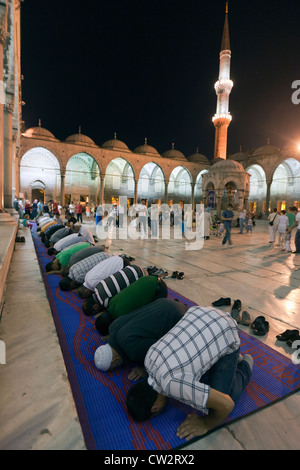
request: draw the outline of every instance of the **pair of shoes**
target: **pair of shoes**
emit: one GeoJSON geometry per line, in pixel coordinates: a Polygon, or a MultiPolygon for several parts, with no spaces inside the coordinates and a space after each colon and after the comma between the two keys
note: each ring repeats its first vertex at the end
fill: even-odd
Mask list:
{"type": "Polygon", "coordinates": [[[176,278],[182,280],[184,277],[184,272],[174,271],[171,276],[171,278],[175,279],[176,278]]]}
{"type": "Polygon", "coordinates": [[[286,343],[289,347],[293,347],[293,343],[296,341],[299,341],[299,342],[296,347],[296,349],[299,349],[300,348],[300,335],[298,330],[297,333],[293,334],[295,335],[293,336],[286,341],[286,343]]]}
{"type": "Polygon", "coordinates": [[[241,301],[238,299],[234,301],[231,312],[231,317],[239,323],[240,321],[240,314],[242,306],[241,301]]]}
{"type": "Polygon", "coordinates": [[[24,236],[18,237],[20,236],[17,236],[15,241],[18,243],[25,243],[25,237],[24,236]]]}
{"type": "Polygon", "coordinates": [[[292,342],[298,339],[300,339],[299,336],[299,331],[297,330],[286,330],[286,331],[282,333],[277,335],[276,337],[278,341],[288,341],[292,340],[292,342]]]}
{"type": "Polygon", "coordinates": [[[229,298],[221,298],[216,301],[212,302],[212,305],[215,307],[223,306],[227,306],[231,304],[231,299],[229,298]]]}
{"type": "Polygon", "coordinates": [[[153,274],[151,273],[157,270],[158,268],[155,266],[148,266],[146,269],[149,275],[153,274]]]}
{"type": "Polygon", "coordinates": [[[151,274],[149,273],[151,276],[154,276],[162,278],[168,276],[168,272],[163,270],[164,269],[157,269],[151,272],[151,274]]]}
{"type": "Polygon", "coordinates": [[[252,330],[253,333],[258,336],[262,336],[266,334],[269,330],[269,322],[265,320],[265,317],[263,316],[258,316],[251,324],[250,326],[252,330]]]}

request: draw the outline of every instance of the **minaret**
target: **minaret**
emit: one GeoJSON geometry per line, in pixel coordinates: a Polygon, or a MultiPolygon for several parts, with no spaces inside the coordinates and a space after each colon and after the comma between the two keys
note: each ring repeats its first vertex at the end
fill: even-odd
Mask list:
{"type": "Polygon", "coordinates": [[[217,106],[216,113],[212,119],[215,127],[215,141],[214,158],[221,158],[226,159],[227,151],[227,130],[232,118],[229,112],[229,96],[234,83],[230,79],[230,66],[231,56],[228,21],[228,0],[226,6],[225,22],[224,27],[221,47],[220,56],[219,75],[219,79],[215,84],[215,88],[217,96],[217,106]]]}

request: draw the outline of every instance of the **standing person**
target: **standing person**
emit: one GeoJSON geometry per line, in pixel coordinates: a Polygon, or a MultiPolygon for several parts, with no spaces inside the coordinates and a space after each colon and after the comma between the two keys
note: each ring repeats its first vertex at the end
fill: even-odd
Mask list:
{"type": "MultiPolygon", "coordinates": [[[[246,222],[245,220],[246,216],[246,212],[247,213],[245,208],[243,207],[240,212],[239,216],[239,220],[240,232],[238,233],[242,234],[243,232],[244,223],[246,222]]],[[[246,224],[245,225],[246,227],[246,224]]]]}
{"type": "Polygon", "coordinates": [[[247,224],[246,227],[247,233],[252,233],[252,230],[253,222],[251,217],[250,216],[247,220],[247,224]]]}
{"type": "Polygon", "coordinates": [[[295,237],[295,246],[296,250],[292,253],[295,253],[299,254],[300,252],[300,211],[299,213],[297,207],[293,207],[293,211],[295,215],[295,219],[293,224],[292,226],[288,228],[287,233],[291,233],[294,228],[297,227],[297,229],[295,237]]]}
{"type": "Polygon", "coordinates": [[[41,200],[40,199],[37,205],[38,215],[38,217],[41,216],[41,215],[43,211],[43,204],[41,200]]]}
{"type": "Polygon", "coordinates": [[[268,217],[269,223],[269,231],[270,239],[269,243],[273,243],[275,242],[276,234],[276,224],[277,220],[276,220],[279,215],[276,208],[274,208],[272,213],[270,213],[268,217]]]}
{"type": "Polygon", "coordinates": [[[231,240],[231,233],[232,221],[234,217],[233,208],[232,204],[228,204],[228,206],[226,210],[222,212],[222,220],[224,224],[225,231],[225,235],[222,241],[222,246],[226,248],[226,243],[228,240],[228,245],[229,247],[233,247],[231,240]]]}
{"type": "Polygon", "coordinates": [[[212,218],[210,213],[210,209],[211,208],[207,207],[204,212],[204,239],[207,240],[210,238],[210,234],[212,222],[212,218]]]}
{"type": "Polygon", "coordinates": [[[20,207],[19,204],[18,199],[16,196],[13,202],[13,207],[16,212],[19,212],[20,207]]]}
{"type": "Polygon", "coordinates": [[[96,208],[95,217],[95,221],[97,227],[98,223],[100,225],[102,225],[103,211],[103,209],[101,205],[100,205],[96,208]]]}
{"type": "Polygon", "coordinates": [[[74,201],[71,201],[68,207],[69,208],[69,212],[73,215],[75,214],[75,206],[73,202],[74,201]]]}
{"type": "Polygon", "coordinates": [[[157,238],[158,236],[159,220],[159,212],[158,205],[156,204],[152,204],[150,207],[150,211],[149,216],[150,214],[150,219],[151,237],[153,238],[157,238]]]}
{"type": "Polygon", "coordinates": [[[91,215],[90,208],[90,207],[88,203],[87,202],[86,207],[85,213],[88,220],[90,219],[90,213],[91,215]]]}
{"type": "Polygon", "coordinates": [[[277,219],[277,226],[278,238],[278,242],[276,246],[280,246],[282,245],[284,241],[284,237],[288,228],[289,224],[289,220],[287,216],[286,215],[286,211],[284,210],[282,210],[278,218],[277,219]]]}
{"type": "Polygon", "coordinates": [[[118,208],[117,206],[117,210],[118,224],[119,228],[123,228],[123,222],[125,211],[125,207],[123,203],[119,203],[118,208]]]}
{"type": "MultiPolygon", "coordinates": [[[[297,208],[295,207],[290,207],[287,213],[286,214],[289,220],[289,228],[293,226],[294,224],[295,219],[297,211],[297,208]]],[[[284,246],[285,251],[290,252],[292,251],[291,244],[292,237],[292,233],[287,231],[285,247],[284,246]]]]}
{"type": "Polygon", "coordinates": [[[59,210],[57,201],[55,200],[53,203],[52,208],[52,212],[53,216],[55,215],[59,215],[59,210]]]}
{"type": "Polygon", "coordinates": [[[76,212],[77,222],[79,222],[79,220],[82,224],[82,206],[79,201],[76,205],[75,210],[76,208],[76,212]]]}
{"type": "Polygon", "coordinates": [[[146,200],[142,199],[140,204],[136,207],[138,214],[139,226],[139,230],[141,234],[141,237],[146,237],[147,233],[147,206],[145,205],[145,201],[146,200]]]}
{"type": "Polygon", "coordinates": [[[31,206],[29,200],[27,200],[25,204],[25,214],[29,215],[30,218],[31,212],[31,206]]]}
{"type": "Polygon", "coordinates": [[[173,328],[149,348],[145,358],[144,365],[149,377],[137,383],[130,389],[127,395],[127,409],[133,419],[140,422],[147,420],[164,411],[170,397],[203,412],[206,416],[200,416],[196,414],[189,415],[177,430],[177,437],[189,439],[206,434],[210,430],[222,423],[232,411],[249,381],[252,373],[253,360],[251,356],[247,355],[240,357],[240,339],[236,322],[231,317],[229,313],[208,307],[195,306],[190,308],[173,328]]]}

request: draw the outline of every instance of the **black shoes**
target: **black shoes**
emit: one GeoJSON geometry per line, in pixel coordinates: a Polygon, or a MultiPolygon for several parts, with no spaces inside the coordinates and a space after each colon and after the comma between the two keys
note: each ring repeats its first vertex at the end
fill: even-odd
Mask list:
{"type": "Polygon", "coordinates": [[[216,301],[212,302],[212,304],[214,307],[225,306],[231,305],[231,299],[229,298],[221,298],[216,301]]]}
{"type": "Polygon", "coordinates": [[[236,320],[239,324],[240,317],[240,314],[242,306],[241,302],[238,298],[237,300],[235,300],[232,308],[231,313],[232,318],[236,320]]]}

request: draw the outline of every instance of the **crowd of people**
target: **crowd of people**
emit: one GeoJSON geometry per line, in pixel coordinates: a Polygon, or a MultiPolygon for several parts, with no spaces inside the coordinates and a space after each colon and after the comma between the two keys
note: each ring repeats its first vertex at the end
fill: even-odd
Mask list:
{"type": "Polygon", "coordinates": [[[292,237],[294,233],[294,239],[295,249],[294,253],[300,254],[300,213],[297,208],[298,207],[293,206],[288,209],[288,211],[284,210],[279,210],[275,207],[268,217],[269,224],[270,244],[275,244],[277,238],[276,246],[281,247],[283,252],[289,253],[293,252],[291,247],[292,237]]]}
{"type": "Polygon", "coordinates": [[[61,290],[75,292],[82,300],[82,315],[94,317],[96,331],[107,342],[96,349],[94,356],[94,367],[104,373],[121,366],[128,361],[136,364],[128,378],[138,382],[129,389],[126,400],[128,412],[135,421],[147,420],[164,411],[169,399],[174,398],[202,411],[205,415],[188,416],[178,428],[177,436],[188,439],[204,434],[222,422],[231,412],[251,377],[253,361],[250,355],[241,356],[237,323],[230,313],[211,307],[196,306],[191,308],[179,301],[168,298],[168,288],[164,280],[152,274],[152,267],[145,268],[132,263],[135,259],[126,255],[111,254],[109,248],[99,244],[91,232],[78,221],[74,212],[67,211],[64,217],[60,214],[59,218],[44,211],[35,219],[38,235],[52,259],[45,267],[47,275],[58,273],[62,276],[59,285],[61,290]]]}

